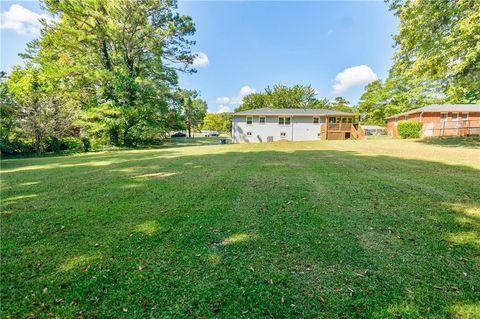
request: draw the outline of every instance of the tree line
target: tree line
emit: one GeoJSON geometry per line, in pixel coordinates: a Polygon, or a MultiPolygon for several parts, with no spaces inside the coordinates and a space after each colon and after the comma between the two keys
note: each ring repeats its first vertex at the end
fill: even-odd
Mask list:
{"type": "Polygon", "coordinates": [[[358,111],[365,114],[365,121],[374,124],[385,124],[385,117],[398,113],[430,104],[442,103],[459,104],[480,104],[480,25],[479,21],[480,13],[480,1],[474,0],[451,1],[447,0],[387,0],[390,10],[399,18],[399,32],[394,37],[396,50],[393,57],[393,64],[386,79],[373,82],[367,85],[358,105],[358,111]]]}
{"type": "Polygon", "coordinates": [[[197,92],[184,90],[178,87],[178,73],[195,73],[192,64],[195,56],[190,50],[195,41],[189,40],[196,30],[192,18],[178,14],[176,1],[135,0],[115,1],[102,0],[94,1],[73,0],[69,1],[43,0],[43,6],[54,19],[42,22],[41,36],[28,44],[26,52],[22,54],[25,62],[22,66],[15,66],[8,76],[2,72],[0,85],[1,101],[1,149],[3,154],[25,153],[34,150],[38,156],[45,150],[54,151],[63,148],[82,148],[86,150],[109,145],[131,147],[160,142],[171,130],[186,129],[191,131],[194,126],[198,126],[207,110],[207,103],[200,99],[197,92]]]}
{"type": "Polygon", "coordinates": [[[290,87],[281,84],[277,84],[272,87],[267,87],[264,92],[252,93],[244,97],[242,104],[234,111],[243,111],[252,109],[267,108],[312,108],[336,110],[338,111],[353,112],[354,109],[347,100],[339,96],[331,100],[325,99],[327,98],[320,99],[316,97],[317,94],[315,89],[310,86],[301,85],[297,84],[290,87]]]}

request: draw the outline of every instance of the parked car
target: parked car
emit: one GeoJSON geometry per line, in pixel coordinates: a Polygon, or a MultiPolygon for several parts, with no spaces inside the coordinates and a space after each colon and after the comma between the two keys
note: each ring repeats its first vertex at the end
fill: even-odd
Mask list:
{"type": "Polygon", "coordinates": [[[177,132],[173,134],[170,136],[173,138],[183,137],[186,137],[186,134],[182,132],[177,132]]]}
{"type": "Polygon", "coordinates": [[[210,134],[211,137],[217,137],[221,134],[220,133],[216,131],[212,131],[210,134]]]}

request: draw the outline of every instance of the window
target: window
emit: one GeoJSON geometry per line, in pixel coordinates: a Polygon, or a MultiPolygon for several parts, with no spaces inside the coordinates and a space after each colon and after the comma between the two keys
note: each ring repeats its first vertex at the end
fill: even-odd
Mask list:
{"type": "Polygon", "coordinates": [[[335,117],[332,117],[328,118],[328,123],[336,123],[337,122],[335,117]]]}
{"type": "Polygon", "coordinates": [[[247,125],[252,125],[253,119],[252,117],[247,117],[246,120],[247,125]]]}
{"type": "Polygon", "coordinates": [[[250,132],[246,132],[247,137],[248,136],[252,136],[252,133],[250,132]]]}
{"type": "Polygon", "coordinates": [[[458,114],[459,113],[455,112],[453,113],[452,114],[452,120],[454,121],[458,121],[458,114]]]}
{"type": "Polygon", "coordinates": [[[347,123],[347,118],[342,118],[341,121],[343,123],[347,123]]]}
{"type": "Polygon", "coordinates": [[[319,123],[325,123],[325,117],[321,117],[319,120],[319,123]]]}
{"type": "Polygon", "coordinates": [[[313,117],[313,124],[318,124],[319,122],[319,118],[317,117],[313,117]]]}
{"type": "Polygon", "coordinates": [[[261,124],[265,124],[265,122],[266,118],[264,117],[260,117],[259,120],[260,125],[261,124]]]}
{"type": "Polygon", "coordinates": [[[447,118],[448,114],[446,113],[441,113],[441,117],[440,121],[442,122],[446,122],[448,117],[447,118]]]}
{"type": "Polygon", "coordinates": [[[279,117],[278,120],[278,124],[281,125],[290,125],[291,121],[291,118],[289,117],[279,117]]]}
{"type": "Polygon", "coordinates": [[[281,132],[280,135],[280,137],[286,137],[286,133],[285,132],[281,132]]]}
{"type": "Polygon", "coordinates": [[[353,119],[351,118],[347,118],[347,123],[352,123],[353,121],[353,119]]]}
{"type": "Polygon", "coordinates": [[[469,114],[470,113],[462,113],[462,120],[466,120],[464,121],[468,120],[469,114]]]}

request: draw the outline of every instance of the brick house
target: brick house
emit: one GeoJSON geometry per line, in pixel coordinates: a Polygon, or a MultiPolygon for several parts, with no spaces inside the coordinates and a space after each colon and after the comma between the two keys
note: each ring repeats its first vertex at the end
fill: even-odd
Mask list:
{"type": "Polygon", "coordinates": [[[463,136],[480,135],[480,105],[470,104],[447,104],[443,105],[430,105],[387,117],[387,136],[398,136],[397,125],[400,121],[409,120],[417,121],[423,123],[421,137],[456,136],[463,136]]]}

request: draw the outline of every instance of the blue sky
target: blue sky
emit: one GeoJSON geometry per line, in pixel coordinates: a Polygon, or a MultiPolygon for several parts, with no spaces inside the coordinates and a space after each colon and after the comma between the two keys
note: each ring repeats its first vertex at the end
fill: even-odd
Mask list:
{"type": "MultiPolygon", "coordinates": [[[[181,75],[180,87],[198,90],[209,105],[209,111],[232,110],[241,102],[242,96],[254,91],[262,91],[268,85],[280,84],[291,85],[297,84],[312,85],[318,92],[318,97],[332,98],[339,95],[356,104],[365,84],[377,78],[385,78],[392,63],[393,46],[392,34],[396,33],[397,21],[383,1],[310,1],[306,2],[282,1],[179,1],[179,12],[193,17],[197,31],[193,38],[197,43],[192,51],[200,53],[197,63],[197,73],[193,75],[181,75]]],[[[21,63],[18,53],[24,51],[26,44],[37,36],[35,20],[42,12],[37,1],[1,1],[2,18],[1,41],[1,69],[9,71],[15,63],[21,63]]]]}

